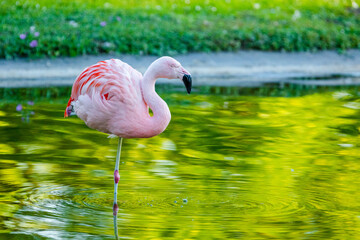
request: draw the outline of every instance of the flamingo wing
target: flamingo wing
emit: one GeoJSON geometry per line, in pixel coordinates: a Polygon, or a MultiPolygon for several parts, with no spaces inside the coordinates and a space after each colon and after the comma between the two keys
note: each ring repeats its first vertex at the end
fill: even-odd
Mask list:
{"type": "Polygon", "coordinates": [[[140,86],[140,82],[142,78],[142,74],[127,64],[117,59],[109,59],[111,60],[102,61],[85,69],[77,78],[73,85],[71,96],[69,100],[68,105],[65,111],[65,117],[68,116],[71,110],[75,110],[76,114],[85,121],[88,126],[106,133],[110,133],[107,124],[114,115],[119,115],[119,111],[124,116],[130,114],[130,111],[136,109],[141,105],[146,105],[143,100],[140,86]]]}

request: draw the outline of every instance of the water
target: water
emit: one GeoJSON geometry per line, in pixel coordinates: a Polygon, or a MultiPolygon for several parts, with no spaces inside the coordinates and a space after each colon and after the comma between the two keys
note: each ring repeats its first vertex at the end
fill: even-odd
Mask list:
{"type": "MultiPolygon", "coordinates": [[[[204,94],[200,92],[189,95],[176,92],[162,93],[162,97],[168,102],[172,113],[172,121],[164,133],[152,139],[125,139],[121,157],[119,191],[119,210],[117,224],[120,239],[357,239],[360,234],[360,152],[359,147],[360,113],[359,90],[350,87],[347,91],[337,89],[304,93],[286,97],[262,95],[257,91],[243,95],[233,94],[235,90],[227,89],[213,90],[218,94],[204,94]]],[[[117,140],[86,127],[82,121],[75,117],[63,119],[66,98],[55,100],[37,100],[33,106],[22,101],[23,112],[16,111],[17,102],[2,100],[0,107],[0,239],[114,239],[114,231],[112,211],[113,177],[117,140]]]]}

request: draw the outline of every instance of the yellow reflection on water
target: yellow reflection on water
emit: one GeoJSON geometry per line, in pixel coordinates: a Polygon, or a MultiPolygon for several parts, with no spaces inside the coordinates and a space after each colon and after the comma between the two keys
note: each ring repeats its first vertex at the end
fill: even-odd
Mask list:
{"type": "MultiPolygon", "coordinates": [[[[269,239],[352,239],[360,234],[360,195],[359,110],[353,102],[357,102],[358,96],[351,93],[336,93],[320,93],[290,98],[276,97],[193,95],[174,94],[164,95],[172,113],[172,120],[165,133],[150,139],[125,139],[121,156],[119,192],[119,235],[124,238],[145,239],[269,239]]],[[[50,229],[64,238],[95,236],[99,238],[112,238],[113,231],[112,214],[113,173],[117,141],[88,128],[78,118],[62,119],[63,104],[43,104],[35,107],[36,114],[28,124],[14,121],[17,113],[10,113],[1,120],[15,127],[0,127],[0,203],[1,217],[8,217],[0,223],[7,232],[23,231],[33,236],[38,229],[50,229]]]]}

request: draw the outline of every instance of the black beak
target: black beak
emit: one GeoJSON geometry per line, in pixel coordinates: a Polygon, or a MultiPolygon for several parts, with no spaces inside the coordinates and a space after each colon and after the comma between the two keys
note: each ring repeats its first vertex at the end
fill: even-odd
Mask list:
{"type": "Polygon", "coordinates": [[[186,75],[186,74],[184,75],[182,80],[183,80],[185,86],[188,93],[189,94],[190,94],[192,85],[192,80],[191,75],[186,75]]]}

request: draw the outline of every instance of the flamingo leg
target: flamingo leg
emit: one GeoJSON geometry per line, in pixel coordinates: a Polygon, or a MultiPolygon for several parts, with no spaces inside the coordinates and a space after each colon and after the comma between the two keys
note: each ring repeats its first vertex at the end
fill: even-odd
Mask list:
{"type": "Polygon", "coordinates": [[[121,149],[123,138],[119,137],[119,139],[117,151],[115,167],[114,174],[114,199],[113,208],[114,216],[118,215],[117,214],[118,208],[117,201],[117,197],[118,183],[120,179],[119,171],[120,157],[121,153],[121,149]]]}
{"type": "Polygon", "coordinates": [[[117,215],[114,215],[114,229],[115,239],[118,240],[118,232],[117,219],[117,215]]]}

